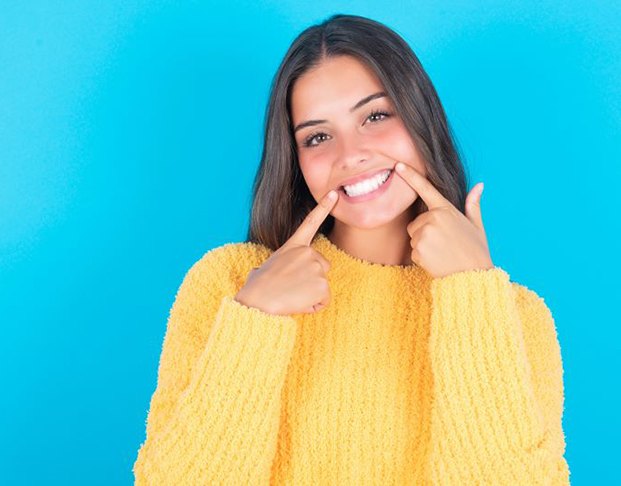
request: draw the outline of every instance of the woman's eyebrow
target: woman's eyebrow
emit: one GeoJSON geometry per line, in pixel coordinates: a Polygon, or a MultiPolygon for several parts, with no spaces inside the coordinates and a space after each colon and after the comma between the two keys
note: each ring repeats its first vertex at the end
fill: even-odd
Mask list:
{"type": "MultiPolygon", "coordinates": [[[[367,96],[359,101],[350,109],[350,113],[356,110],[362,106],[375,99],[387,96],[385,92],[381,91],[367,96]]],[[[295,127],[294,132],[295,133],[299,130],[308,126],[313,126],[322,123],[327,122],[327,120],[308,120],[299,124],[295,127]]]]}

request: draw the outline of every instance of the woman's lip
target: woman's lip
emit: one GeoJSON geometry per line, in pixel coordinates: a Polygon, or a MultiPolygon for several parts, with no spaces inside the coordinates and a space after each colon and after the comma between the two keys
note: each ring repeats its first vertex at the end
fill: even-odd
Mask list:
{"type": "Polygon", "coordinates": [[[394,170],[391,170],[389,176],[385,182],[379,187],[375,190],[362,196],[354,196],[354,197],[347,195],[347,194],[342,186],[338,189],[342,198],[349,203],[359,203],[374,199],[380,196],[387,190],[391,183],[394,177],[394,170]]]}
{"type": "Polygon", "coordinates": [[[388,170],[393,170],[389,167],[386,167],[373,172],[369,172],[345,181],[339,185],[339,189],[347,185],[352,185],[364,181],[384,172],[388,170]]]}

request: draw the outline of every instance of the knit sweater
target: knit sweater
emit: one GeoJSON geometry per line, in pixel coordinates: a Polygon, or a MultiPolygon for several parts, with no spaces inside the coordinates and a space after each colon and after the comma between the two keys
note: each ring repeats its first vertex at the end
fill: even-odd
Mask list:
{"type": "Polygon", "coordinates": [[[383,265],[359,259],[341,249],[319,232],[310,245],[332,263],[327,275],[330,288],[329,306],[313,314],[274,315],[234,300],[250,273],[270,256],[272,250],[255,243],[228,243],[207,252],[187,271],[170,311],[160,357],[157,383],[146,419],[146,438],[139,448],[133,471],[137,485],[256,485],[279,484],[298,485],[569,485],[562,420],[564,398],[561,354],[554,321],[543,299],[527,287],[511,281],[505,269],[468,270],[433,279],[420,265],[383,265]]]}

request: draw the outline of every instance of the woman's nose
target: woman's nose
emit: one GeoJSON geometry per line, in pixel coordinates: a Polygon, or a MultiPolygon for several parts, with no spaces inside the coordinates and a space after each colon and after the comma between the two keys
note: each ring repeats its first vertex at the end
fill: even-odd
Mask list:
{"type": "Polygon", "coordinates": [[[370,160],[370,153],[368,145],[362,134],[353,131],[341,137],[340,142],[340,148],[338,162],[343,169],[349,167],[358,165],[363,160],[370,160]]]}

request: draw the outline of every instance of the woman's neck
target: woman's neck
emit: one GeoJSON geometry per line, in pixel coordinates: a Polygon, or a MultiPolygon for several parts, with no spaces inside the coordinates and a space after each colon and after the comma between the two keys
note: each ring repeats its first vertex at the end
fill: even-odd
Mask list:
{"type": "Polygon", "coordinates": [[[332,229],[326,236],[332,243],[354,257],[367,261],[387,265],[412,265],[410,237],[406,228],[413,218],[411,210],[403,213],[401,217],[384,226],[370,229],[359,228],[348,226],[336,220],[332,229]]]}

